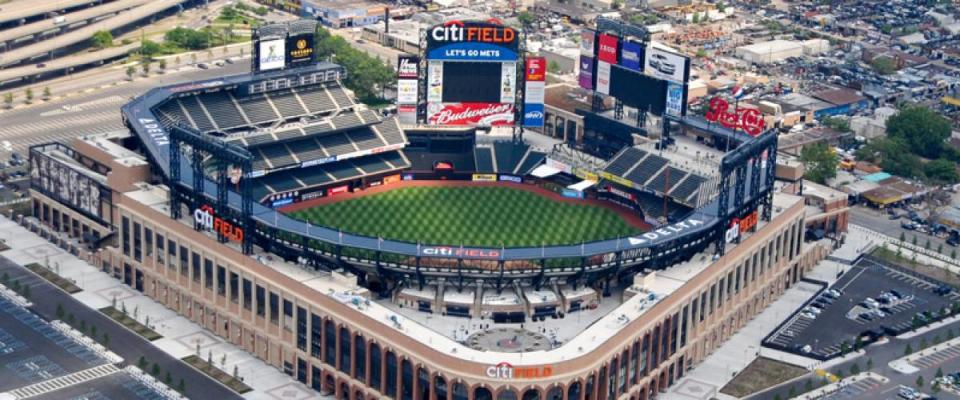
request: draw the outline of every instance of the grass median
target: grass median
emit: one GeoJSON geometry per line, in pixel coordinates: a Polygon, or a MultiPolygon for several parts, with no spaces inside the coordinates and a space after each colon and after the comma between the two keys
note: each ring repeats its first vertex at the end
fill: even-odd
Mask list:
{"type": "Polygon", "coordinates": [[[242,394],[252,391],[253,389],[240,380],[219,369],[196,355],[191,355],[182,359],[183,360],[201,372],[216,380],[235,392],[242,394]]]}
{"type": "Polygon", "coordinates": [[[70,294],[74,294],[83,290],[71,281],[61,276],[39,264],[36,263],[32,263],[25,266],[28,269],[34,273],[70,294]]]}
{"type": "Polygon", "coordinates": [[[119,310],[115,309],[114,307],[108,306],[98,310],[115,321],[121,324],[149,341],[153,341],[164,337],[150,328],[140,323],[133,318],[119,310]]]}

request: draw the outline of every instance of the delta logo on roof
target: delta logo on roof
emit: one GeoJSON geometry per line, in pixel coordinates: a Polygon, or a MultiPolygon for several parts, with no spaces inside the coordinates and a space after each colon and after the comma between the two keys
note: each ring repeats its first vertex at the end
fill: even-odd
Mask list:
{"type": "Polygon", "coordinates": [[[704,220],[693,218],[689,218],[683,221],[656,229],[645,233],[637,237],[631,237],[627,239],[631,246],[635,246],[654,243],[659,241],[678,236],[688,231],[705,224],[704,220]]]}

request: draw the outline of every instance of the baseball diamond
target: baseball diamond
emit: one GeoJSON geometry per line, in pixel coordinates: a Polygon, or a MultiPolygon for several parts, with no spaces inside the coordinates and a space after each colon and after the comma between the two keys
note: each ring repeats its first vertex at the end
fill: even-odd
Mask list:
{"type": "Polygon", "coordinates": [[[566,199],[555,193],[529,185],[488,183],[449,182],[412,182],[385,186],[346,196],[340,195],[324,199],[319,203],[288,209],[290,215],[296,218],[348,232],[397,240],[427,244],[459,244],[482,247],[507,247],[570,244],[628,236],[648,231],[649,227],[637,216],[616,206],[598,201],[566,199]]]}

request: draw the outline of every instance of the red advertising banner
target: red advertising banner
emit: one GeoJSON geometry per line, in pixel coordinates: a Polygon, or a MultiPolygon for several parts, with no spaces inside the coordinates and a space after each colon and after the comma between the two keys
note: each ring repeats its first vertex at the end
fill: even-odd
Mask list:
{"type": "Polygon", "coordinates": [[[328,194],[332,196],[333,195],[341,193],[347,193],[349,189],[349,185],[344,185],[340,186],[334,187],[328,190],[328,194]]]}
{"type": "Polygon", "coordinates": [[[428,123],[432,125],[458,125],[481,126],[505,126],[512,125],[514,121],[514,105],[510,103],[435,103],[428,105],[428,123]]]}
{"type": "Polygon", "coordinates": [[[526,82],[541,82],[545,81],[545,76],[547,63],[545,57],[528,57],[526,60],[526,82]]]}
{"type": "Polygon", "coordinates": [[[612,64],[617,64],[617,45],[618,39],[614,36],[606,34],[600,34],[598,42],[599,42],[598,57],[599,60],[612,64]]]}

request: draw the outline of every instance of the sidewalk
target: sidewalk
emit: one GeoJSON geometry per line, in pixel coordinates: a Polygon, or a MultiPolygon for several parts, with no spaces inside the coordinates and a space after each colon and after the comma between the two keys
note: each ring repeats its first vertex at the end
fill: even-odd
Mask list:
{"type": "Polygon", "coordinates": [[[164,337],[152,342],[155,347],[178,359],[194,354],[198,343],[201,348],[201,357],[206,359],[210,351],[217,367],[231,374],[235,366],[247,385],[255,389],[242,396],[247,399],[293,399],[316,398],[320,395],[294,379],[199,326],[74,256],[57,247],[5,217],[0,217],[0,237],[11,249],[0,254],[22,265],[37,263],[43,265],[48,262],[51,269],[59,270],[60,275],[75,282],[83,290],[71,296],[92,309],[107,308],[116,297],[117,307],[125,306],[130,316],[144,324],[149,316],[149,325],[164,337]],[[222,355],[226,355],[226,365],[221,367],[222,355]]]}

